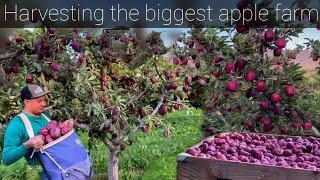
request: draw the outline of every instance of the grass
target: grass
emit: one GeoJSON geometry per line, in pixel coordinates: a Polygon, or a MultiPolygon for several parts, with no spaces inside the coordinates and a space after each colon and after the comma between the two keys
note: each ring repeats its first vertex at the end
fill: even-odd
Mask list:
{"type": "MultiPolygon", "coordinates": [[[[164,129],[162,128],[153,129],[150,133],[145,134],[141,132],[138,133],[135,139],[135,143],[121,154],[120,159],[120,179],[138,179],[147,180],[160,179],[165,180],[176,179],[176,159],[178,154],[184,151],[189,147],[199,142],[201,137],[201,132],[200,128],[202,116],[201,111],[190,109],[180,111],[176,111],[164,117],[164,123],[169,124],[173,131],[171,137],[167,139],[163,137],[162,133],[164,129]]],[[[25,163],[27,162],[23,159],[13,165],[6,167],[0,164],[0,179],[8,180],[17,179],[39,179],[38,173],[41,169],[32,168],[25,163]]],[[[95,179],[107,179],[108,150],[102,142],[97,140],[93,140],[93,147],[90,152],[96,174],[95,179]]],[[[79,135],[84,145],[87,146],[89,141],[88,136],[84,133],[78,132],[79,135]]]]}

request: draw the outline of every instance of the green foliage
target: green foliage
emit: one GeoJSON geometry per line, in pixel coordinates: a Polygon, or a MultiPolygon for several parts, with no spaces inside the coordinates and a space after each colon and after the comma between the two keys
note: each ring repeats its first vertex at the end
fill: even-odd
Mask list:
{"type": "Polygon", "coordinates": [[[22,180],[20,179],[40,180],[40,176],[39,174],[41,170],[41,167],[36,166],[34,167],[29,166],[25,160],[23,159],[22,159],[17,162],[9,166],[6,166],[0,165],[0,179],[5,180],[22,180]]]}
{"type": "Polygon", "coordinates": [[[304,94],[299,100],[297,106],[301,107],[303,112],[309,112],[311,116],[310,115],[310,119],[317,123],[315,124],[318,128],[320,125],[320,109],[319,111],[320,103],[320,93],[319,89],[320,83],[320,77],[318,76],[314,77],[316,78],[310,78],[305,80],[304,83],[303,89],[301,89],[301,93],[304,93],[304,94]],[[305,93],[306,92],[311,92],[309,93],[305,93]]]}
{"type": "Polygon", "coordinates": [[[124,153],[121,157],[121,167],[124,167],[126,169],[143,169],[146,167],[156,159],[161,158],[165,155],[166,156],[172,156],[184,151],[186,147],[190,146],[194,144],[200,140],[199,138],[200,127],[198,126],[199,122],[200,115],[198,110],[194,115],[193,111],[188,112],[191,114],[185,113],[189,111],[179,111],[165,117],[165,121],[170,123],[172,127],[175,127],[171,137],[167,139],[162,136],[163,129],[157,129],[147,134],[139,133],[135,139],[135,144],[124,153]],[[136,157],[133,160],[132,157],[136,157]]]}
{"type": "Polygon", "coordinates": [[[177,158],[176,156],[173,156],[169,157],[165,157],[157,159],[157,162],[150,165],[145,171],[141,179],[144,180],[161,179],[172,180],[176,179],[176,168],[177,170],[176,164],[177,158]]]}

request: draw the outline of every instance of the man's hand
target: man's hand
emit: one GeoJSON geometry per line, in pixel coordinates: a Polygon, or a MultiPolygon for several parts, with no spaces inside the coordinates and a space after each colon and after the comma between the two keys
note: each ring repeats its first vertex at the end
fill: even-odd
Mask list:
{"type": "Polygon", "coordinates": [[[69,127],[73,128],[74,126],[74,119],[67,119],[69,120],[65,120],[63,123],[69,127]]]}
{"type": "Polygon", "coordinates": [[[43,141],[42,136],[37,136],[35,137],[29,139],[29,140],[24,143],[24,144],[27,149],[32,149],[30,148],[37,149],[43,146],[44,144],[44,139],[43,141]]]}

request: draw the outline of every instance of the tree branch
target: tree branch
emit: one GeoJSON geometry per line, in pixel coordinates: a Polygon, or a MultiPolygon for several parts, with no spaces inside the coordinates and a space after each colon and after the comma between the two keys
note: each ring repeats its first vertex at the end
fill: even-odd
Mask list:
{"type": "Polygon", "coordinates": [[[1,53],[0,56],[0,61],[1,61],[13,58],[14,57],[18,54],[18,52],[14,52],[8,53],[10,52],[3,52],[5,53],[1,53]]]}
{"type": "Polygon", "coordinates": [[[41,72],[41,76],[40,74],[41,78],[42,82],[43,80],[42,84],[43,82],[44,88],[47,92],[48,90],[48,86],[47,82],[45,78],[45,76],[43,72],[41,72]]]}
{"type": "MultiPolygon", "coordinates": [[[[264,50],[265,46],[264,48],[264,43],[261,39],[260,42],[260,46],[259,50],[260,58],[260,62],[261,66],[263,66],[264,60],[264,50]]],[[[262,76],[264,75],[264,71],[262,69],[260,72],[262,76]]],[[[259,32],[262,33],[264,32],[259,32]]]]}
{"type": "Polygon", "coordinates": [[[132,103],[134,103],[132,102],[137,100],[146,93],[148,92],[149,88],[145,88],[138,96],[133,96],[131,100],[126,104],[129,105],[132,103]]]}
{"type": "Polygon", "coordinates": [[[86,131],[89,131],[90,129],[88,125],[77,123],[75,120],[75,125],[76,127],[86,131]]]}
{"type": "Polygon", "coordinates": [[[317,128],[313,127],[312,126],[311,132],[312,132],[314,136],[319,137],[320,137],[320,133],[317,128]]]}
{"type": "MultiPolygon", "coordinates": [[[[157,105],[153,112],[152,112],[150,116],[152,117],[153,116],[156,114],[162,105],[165,97],[164,93],[163,94],[163,95],[160,100],[159,100],[157,105]]],[[[131,136],[132,137],[139,129],[140,128],[142,127],[142,123],[141,123],[143,119],[147,118],[145,117],[140,119],[139,118],[140,125],[135,127],[129,134],[129,136],[131,136]]],[[[119,139],[121,140],[124,138],[119,139]]],[[[164,92],[164,90],[162,91],[164,92]]]]}
{"type": "Polygon", "coordinates": [[[116,148],[112,142],[113,141],[110,141],[106,136],[105,141],[105,142],[108,147],[110,151],[111,152],[115,152],[116,150],[116,148]]]}
{"type": "Polygon", "coordinates": [[[155,65],[154,66],[156,71],[158,76],[159,76],[163,83],[164,84],[166,82],[162,75],[159,71],[158,67],[155,65]]]}
{"type": "Polygon", "coordinates": [[[158,111],[163,104],[163,103],[165,96],[164,94],[159,101],[156,107],[152,113],[151,112],[151,116],[154,116],[158,111]]]}
{"type": "Polygon", "coordinates": [[[224,123],[228,125],[228,123],[222,113],[218,110],[219,111],[215,111],[215,112],[220,118],[224,123]]]}

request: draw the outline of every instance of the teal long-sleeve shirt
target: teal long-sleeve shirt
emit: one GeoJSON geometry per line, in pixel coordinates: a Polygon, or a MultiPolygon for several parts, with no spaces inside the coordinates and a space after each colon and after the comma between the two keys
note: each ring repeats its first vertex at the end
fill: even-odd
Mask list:
{"type": "MultiPolygon", "coordinates": [[[[4,143],[2,159],[4,165],[9,165],[15,162],[20,159],[24,156],[27,161],[30,165],[35,165],[39,164],[39,161],[35,155],[33,158],[30,158],[33,149],[27,149],[24,145],[23,143],[27,141],[29,138],[27,131],[23,122],[19,116],[15,116],[9,123],[6,129],[3,141],[4,141],[4,143]]],[[[36,137],[39,133],[40,129],[47,126],[48,122],[45,118],[44,116],[35,116],[28,114],[24,113],[28,118],[30,122],[35,135],[36,137]]],[[[48,117],[49,117],[47,113],[44,114],[48,117]]]]}

